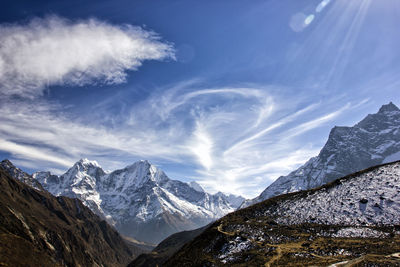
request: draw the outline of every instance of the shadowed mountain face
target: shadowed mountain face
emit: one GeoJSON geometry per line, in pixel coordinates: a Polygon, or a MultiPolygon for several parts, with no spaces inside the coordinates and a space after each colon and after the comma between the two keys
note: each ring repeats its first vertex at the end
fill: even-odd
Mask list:
{"type": "Polygon", "coordinates": [[[360,122],[352,127],[334,127],[331,131],[327,142],[320,152],[318,156],[312,158],[302,166],[288,175],[280,177],[260,194],[257,198],[245,201],[240,208],[243,208],[277,195],[309,189],[317,187],[354,172],[373,166],[384,163],[400,160],[400,109],[392,103],[390,103],[381,107],[378,113],[369,115],[360,122]]]}
{"type": "Polygon", "coordinates": [[[240,197],[218,193],[214,195],[206,193],[198,184],[193,183],[189,184],[179,181],[169,179],[165,173],[147,161],[139,161],[122,169],[107,173],[94,161],[83,159],[74,164],[66,173],[60,176],[53,175],[48,172],[38,172],[33,175],[43,186],[47,190],[57,196],[77,197],[94,212],[106,219],[116,227],[121,234],[150,243],[158,243],[170,235],[177,232],[199,228],[235,210],[244,199],[240,197]]]}
{"type": "Polygon", "coordinates": [[[353,266],[400,266],[400,161],[393,163],[377,166],[342,178],[316,189],[281,195],[229,214],[214,223],[195,239],[184,246],[162,266],[312,266],[326,266],[337,263],[346,264],[353,266]]]}
{"type": "Polygon", "coordinates": [[[169,258],[175,253],[186,243],[190,241],[202,233],[207,227],[207,226],[201,228],[189,231],[185,231],[174,234],[163,240],[151,253],[143,254],[139,255],[136,259],[129,264],[128,267],[139,267],[158,266],[162,266],[168,258],[169,258]]]}
{"type": "Polygon", "coordinates": [[[82,204],[79,200],[66,197],[55,197],[45,191],[39,191],[11,177],[7,171],[0,166],[0,266],[125,266],[133,257],[132,253],[119,234],[103,220],[82,204]]]}

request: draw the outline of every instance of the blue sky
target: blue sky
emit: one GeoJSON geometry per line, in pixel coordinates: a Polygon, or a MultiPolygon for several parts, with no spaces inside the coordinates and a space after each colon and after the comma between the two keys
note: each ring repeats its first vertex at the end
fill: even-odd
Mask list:
{"type": "Polygon", "coordinates": [[[396,0],[335,0],[173,1],[6,1],[0,14],[0,155],[27,171],[46,170],[61,174],[78,159],[84,157],[97,161],[106,169],[121,168],[140,159],[147,159],[163,169],[169,177],[186,181],[196,180],[209,192],[220,191],[254,197],[279,176],[287,174],[318,153],[327,139],[330,129],[336,125],[352,125],[370,113],[375,113],[381,105],[392,101],[399,105],[400,37],[400,3],[396,0]]]}

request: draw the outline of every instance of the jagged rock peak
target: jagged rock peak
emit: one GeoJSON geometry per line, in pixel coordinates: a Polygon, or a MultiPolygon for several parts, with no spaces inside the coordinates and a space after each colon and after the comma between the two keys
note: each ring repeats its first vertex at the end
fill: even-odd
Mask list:
{"type": "Polygon", "coordinates": [[[15,167],[11,161],[7,159],[5,159],[1,161],[0,166],[4,169],[8,171],[11,170],[15,170],[15,171],[17,170],[22,172],[19,168],[15,167]]]}
{"type": "Polygon", "coordinates": [[[6,159],[5,159],[0,163],[3,165],[14,166],[10,160],[6,159]]]}
{"type": "Polygon", "coordinates": [[[32,178],[32,176],[13,165],[13,164],[10,160],[6,159],[0,163],[0,167],[4,169],[7,172],[14,178],[19,180],[32,187],[38,190],[44,190],[42,186],[36,179],[32,178]]]}
{"type": "Polygon", "coordinates": [[[396,105],[391,102],[388,104],[384,105],[379,109],[378,113],[383,113],[395,111],[400,111],[400,110],[396,105]]]}
{"type": "Polygon", "coordinates": [[[22,174],[22,173],[28,175],[28,174],[24,172],[19,168],[14,165],[10,160],[6,159],[5,159],[1,161],[0,166],[7,170],[13,170],[17,171],[22,174]]]}

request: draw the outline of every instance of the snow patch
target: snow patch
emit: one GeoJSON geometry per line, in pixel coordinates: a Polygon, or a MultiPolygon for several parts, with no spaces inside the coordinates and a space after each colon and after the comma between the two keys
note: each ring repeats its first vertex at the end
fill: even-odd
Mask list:
{"type": "Polygon", "coordinates": [[[348,228],[344,228],[337,231],[336,233],[332,234],[332,237],[339,238],[382,238],[388,236],[388,234],[386,233],[369,228],[365,228],[359,227],[358,228],[354,227],[350,227],[348,228]]]}
{"type": "Polygon", "coordinates": [[[232,261],[236,259],[235,258],[234,254],[241,253],[241,252],[249,250],[252,246],[252,245],[251,241],[247,240],[243,240],[241,237],[237,237],[233,240],[229,241],[229,243],[225,244],[221,250],[221,254],[217,257],[222,260],[220,261],[224,264],[228,264],[227,263],[232,261]]]}

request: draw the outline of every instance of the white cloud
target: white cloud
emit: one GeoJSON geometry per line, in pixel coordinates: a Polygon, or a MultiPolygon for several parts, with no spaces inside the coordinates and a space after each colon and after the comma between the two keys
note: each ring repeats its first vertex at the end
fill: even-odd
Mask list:
{"type": "Polygon", "coordinates": [[[208,170],[212,167],[213,162],[212,157],[212,151],[213,145],[212,141],[210,137],[204,128],[204,126],[197,122],[197,126],[194,132],[194,137],[193,144],[189,145],[190,150],[192,151],[194,155],[196,155],[198,159],[202,166],[208,170]]]}
{"type": "Polygon", "coordinates": [[[0,150],[11,151],[15,156],[25,158],[25,159],[45,161],[51,162],[66,167],[70,167],[73,162],[62,158],[54,153],[44,148],[37,148],[32,146],[26,145],[22,145],[2,139],[0,139],[0,150]]]}
{"type": "MultiPolygon", "coordinates": [[[[350,108],[350,103],[347,103],[346,105],[339,109],[330,113],[323,115],[322,116],[307,122],[300,124],[293,128],[289,131],[285,133],[285,138],[289,138],[289,139],[299,135],[316,128],[321,126],[326,123],[330,121],[341,114],[346,110],[350,108]]],[[[353,107],[353,108],[357,107],[357,105],[353,107]]]]}
{"type": "Polygon", "coordinates": [[[6,24],[0,25],[0,91],[5,95],[16,94],[27,96],[34,96],[42,93],[45,88],[50,85],[82,85],[102,82],[103,83],[112,84],[124,82],[128,70],[135,70],[146,60],[161,60],[167,58],[174,58],[174,52],[171,44],[162,42],[156,34],[130,25],[114,25],[94,19],[72,21],[55,16],[51,16],[42,19],[37,17],[26,24],[6,24]]]}
{"type": "Polygon", "coordinates": [[[241,140],[237,143],[235,144],[224,152],[226,154],[230,153],[239,147],[254,140],[258,139],[264,135],[280,127],[285,125],[300,116],[307,112],[311,111],[313,109],[318,105],[316,104],[312,104],[286,117],[273,123],[260,131],[246,138],[241,140]]]}

